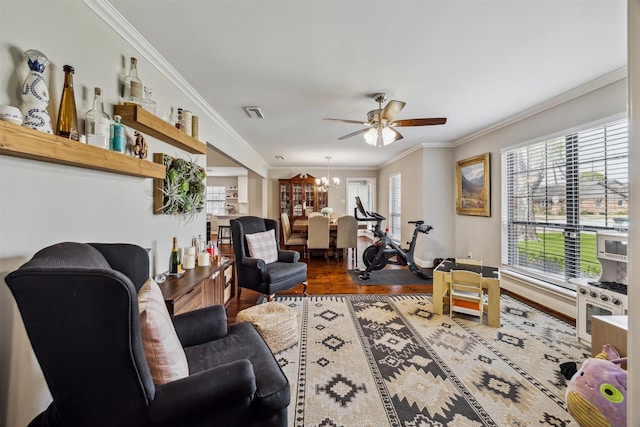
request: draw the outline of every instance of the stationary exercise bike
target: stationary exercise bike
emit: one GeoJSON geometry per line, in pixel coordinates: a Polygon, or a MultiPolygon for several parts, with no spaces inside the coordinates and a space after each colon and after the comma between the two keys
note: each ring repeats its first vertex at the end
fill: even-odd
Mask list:
{"type": "Polygon", "coordinates": [[[359,197],[356,196],[356,207],[354,210],[354,216],[359,221],[376,222],[374,230],[374,236],[379,239],[373,244],[366,248],[363,254],[363,261],[367,270],[361,270],[359,276],[359,280],[370,280],[372,270],[379,270],[383,268],[388,264],[392,264],[407,265],[411,271],[421,278],[427,280],[433,278],[428,275],[415,263],[414,256],[414,252],[418,233],[428,234],[434,227],[424,224],[423,220],[413,221],[407,221],[415,226],[412,239],[407,250],[403,249],[388,236],[386,231],[382,231],[381,224],[386,218],[375,212],[366,212],[359,197]],[[359,217],[358,212],[363,216],[359,217]]]}

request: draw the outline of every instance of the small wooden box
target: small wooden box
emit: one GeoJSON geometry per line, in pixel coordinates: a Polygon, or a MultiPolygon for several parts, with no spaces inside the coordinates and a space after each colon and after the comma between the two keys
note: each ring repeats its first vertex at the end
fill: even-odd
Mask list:
{"type": "Polygon", "coordinates": [[[609,344],[616,348],[622,358],[627,356],[627,332],[628,316],[624,315],[606,316],[599,316],[597,315],[592,317],[592,328],[591,347],[592,357],[601,352],[603,344],[609,344]]]}

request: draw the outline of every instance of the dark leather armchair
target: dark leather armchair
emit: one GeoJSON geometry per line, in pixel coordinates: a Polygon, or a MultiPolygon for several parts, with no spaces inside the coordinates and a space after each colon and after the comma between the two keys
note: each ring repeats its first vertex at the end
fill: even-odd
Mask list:
{"type": "Polygon", "coordinates": [[[172,320],[187,359],[189,376],[161,385],[154,385],[142,345],[137,293],[148,277],[149,258],[145,250],[136,245],[61,243],[40,251],[27,263],[5,278],[16,300],[30,340],[53,397],[51,405],[31,422],[30,426],[109,426],[286,426],[290,392],[289,383],[263,339],[250,323],[239,323],[227,328],[226,314],[222,306],[213,306],[176,316],[172,320]]]}
{"type": "Polygon", "coordinates": [[[303,293],[306,297],[307,277],[307,265],[299,261],[301,253],[291,250],[281,250],[278,243],[279,239],[278,222],[274,220],[252,216],[244,216],[230,221],[234,251],[236,258],[236,264],[239,287],[244,287],[265,294],[271,299],[276,292],[292,288],[303,282],[303,293]],[[264,232],[269,230],[274,230],[278,256],[277,261],[268,263],[261,259],[251,257],[245,235],[255,233],[264,232]]]}

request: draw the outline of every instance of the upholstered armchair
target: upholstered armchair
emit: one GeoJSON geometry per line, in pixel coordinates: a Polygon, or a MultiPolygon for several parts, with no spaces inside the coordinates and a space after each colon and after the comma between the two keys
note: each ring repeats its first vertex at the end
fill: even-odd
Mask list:
{"type": "Polygon", "coordinates": [[[33,420],[29,426],[105,426],[286,426],[290,392],[288,381],[262,338],[251,323],[239,323],[228,328],[224,307],[217,305],[169,318],[159,286],[149,279],[149,260],[147,252],[138,246],[125,244],[84,244],[67,242],[48,247],[36,253],[30,261],[5,278],[16,300],[32,346],[43,372],[53,399],[49,407],[33,420]],[[161,338],[174,336],[177,344],[170,350],[184,358],[158,367],[149,357],[146,338],[153,329],[147,318],[154,311],[166,317],[165,329],[154,330],[161,338]],[[155,369],[168,369],[176,366],[180,368],[157,382],[155,369]],[[159,299],[147,301],[147,290],[149,295],[160,292],[159,299]]]}
{"type": "Polygon", "coordinates": [[[238,298],[242,287],[254,290],[266,295],[271,299],[276,292],[292,288],[301,283],[303,284],[303,294],[306,295],[307,279],[307,264],[299,262],[300,252],[291,250],[281,250],[278,243],[278,222],[274,220],[252,216],[245,216],[230,220],[234,252],[236,257],[236,264],[238,283],[238,298]]]}

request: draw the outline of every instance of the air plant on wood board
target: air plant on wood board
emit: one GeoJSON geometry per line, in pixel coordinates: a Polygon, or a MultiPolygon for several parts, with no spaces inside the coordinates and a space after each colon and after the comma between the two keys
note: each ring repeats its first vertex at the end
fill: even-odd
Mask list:
{"type": "Polygon", "coordinates": [[[172,215],[183,215],[187,221],[193,220],[200,211],[204,208],[205,198],[205,186],[204,181],[206,177],[205,171],[195,161],[173,158],[165,154],[163,160],[167,170],[162,190],[163,196],[163,200],[162,213],[172,215]]]}

